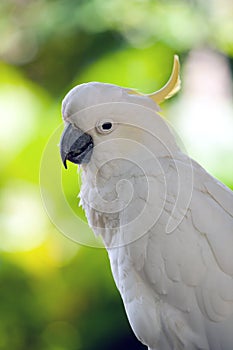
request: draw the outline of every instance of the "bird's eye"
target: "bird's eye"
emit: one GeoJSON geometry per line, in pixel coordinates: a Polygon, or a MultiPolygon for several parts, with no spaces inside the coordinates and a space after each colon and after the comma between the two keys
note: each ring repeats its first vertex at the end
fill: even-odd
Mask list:
{"type": "Polygon", "coordinates": [[[112,123],[110,122],[106,122],[102,124],[102,129],[105,130],[110,130],[112,127],[112,123]]]}
{"type": "Polygon", "coordinates": [[[114,126],[113,122],[109,120],[105,120],[107,121],[102,121],[98,123],[96,128],[99,133],[108,133],[112,131],[113,130],[113,126],[114,126]]]}

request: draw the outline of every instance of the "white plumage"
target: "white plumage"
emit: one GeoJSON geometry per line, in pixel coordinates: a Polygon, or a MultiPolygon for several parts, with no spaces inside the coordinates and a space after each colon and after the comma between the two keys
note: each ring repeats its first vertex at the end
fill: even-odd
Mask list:
{"type": "MultiPolygon", "coordinates": [[[[63,153],[64,144],[70,142],[64,134],[61,144],[63,161],[67,159],[82,164],[82,185],[80,196],[89,224],[97,235],[101,235],[108,251],[113,276],[121,295],[130,324],[138,339],[152,350],[185,350],[233,350],[233,196],[230,190],[210,175],[198,164],[192,160],[179,149],[169,127],[158,113],[159,108],[152,95],[144,96],[131,90],[108,84],[96,83],[79,85],[70,91],[63,101],[63,117],[67,125],[71,124],[73,129],[77,128],[92,138],[94,147],[90,158],[87,162],[75,161],[74,147],[72,157],[67,156],[71,143],[63,153]]],[[[177,90],[178,75],[168,97],[177,90]]]]}

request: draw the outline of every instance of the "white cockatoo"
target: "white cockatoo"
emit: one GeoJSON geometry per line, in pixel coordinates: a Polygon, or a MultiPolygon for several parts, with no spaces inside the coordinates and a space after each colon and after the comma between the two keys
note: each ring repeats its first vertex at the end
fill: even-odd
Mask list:
{"type": "Polygon", "coordinates": [[[233,196],[231,191],[205,171],[202,167],[181,151],[176,142],[170,127],[159,114],[159,104],[177,92],[180,86],[178,57],[175,56],[172,74],[167,84],[161,89],[153,94],[143,95],[134,90],[113,85],[95,82],[78,85],[69,92],[63,101],[62,110],[65,127],[60,144],[61,158],[66,168],[66,160],[80,165],[82,171],[81,204],[85,211],[88,222],[96,235],[100,235],[108,252],[113,276],[121,295],[129,322],[137,338],[151,350],[203,349],[208,350],[233,350],[233,196]]]}

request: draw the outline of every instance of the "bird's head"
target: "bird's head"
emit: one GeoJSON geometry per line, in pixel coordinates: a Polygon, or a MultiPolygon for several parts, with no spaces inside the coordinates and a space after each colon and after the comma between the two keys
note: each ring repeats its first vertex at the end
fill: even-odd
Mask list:
{"type": "Polygon", "coordinates": [[[140,157],[139,151],[136,145],[143,145],[158,148],[162,153],[162,148],[169,146],[173,139],[168,127],[158,114],[159,108],[159,104],[176,93],[180,86],[178,57],[175,55],[173,70],[170,78],[167,84],[161,89],[153,94],[143,95],[134,90],[129,89],[109,84],[99,83],[96,82],[78,85],[71,90],[63,100],[62,109],[63,118],[65,122],[65,128],[61,138],[60,147],[61,158],[65,167],[67,167],[67,161],[82,165],[87,164],[93,160],[96,164],[104,162],[114,158],[130,158],[136,153],[140,157]]]}

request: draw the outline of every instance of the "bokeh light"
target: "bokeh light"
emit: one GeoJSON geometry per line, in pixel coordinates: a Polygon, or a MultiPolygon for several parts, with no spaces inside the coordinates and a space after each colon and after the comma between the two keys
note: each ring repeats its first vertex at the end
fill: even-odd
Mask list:
{"type": "MultiPolygon", "coordinates": [[[[166,81],[170,73],[174,53],[180,56],[183,82],[181,92],[162,106],[164,114],[179,135],[190,155],[228,186],[233,188],[233,165],[232,150],[233,118],[232,83],[233,51],[233,2],[226,0],[133,0],[129,1],[121,0],[0,0],[0,121],[0,225],[1,229],[0,252],[0,349],[27,350],[31,348],[38,350],[72,350],[115,349],[124,348],[137,350],[145,348],[135,338],[130,328],[111,275],[108,258],[104,249],[95,249],[79,245],[62,234],[44,209],[44,194],[56,216],[65,221],[64,208],[54,185],[58,170],[65,194],[66,202],[72,212],[85,224],[85,215],[78,206],[77,197],[80,185],[75,167],[70,165],[68,173],[61,169],[57,144],[53,146],[51,155],[45,152],[47,144],[61,123],[60,104],[65,93],[76,84],[91,81],[110,82],[148,93],[160,88],[166,81]],[[40,175],[43,157],[50,157],[50,169],[43,168],[44,184],[41,189],[40,175]]],[[[84,230],[82,224],[70,223],[73,234],[79,231],[91,241],[95,239],[89,229],[84,230]]]]}

